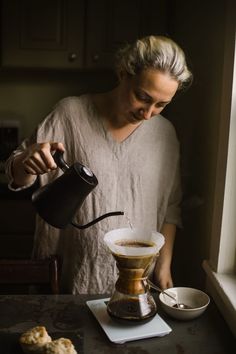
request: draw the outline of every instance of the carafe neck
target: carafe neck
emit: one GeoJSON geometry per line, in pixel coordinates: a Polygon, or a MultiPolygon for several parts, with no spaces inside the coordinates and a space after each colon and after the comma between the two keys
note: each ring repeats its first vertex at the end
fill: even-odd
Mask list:
{"type": "Polygon", "coordinates": [[[119,275],[118,279],[116,283],[116,290],[120,292],[121,293],[129,295],[138,295],[143,294],[147,292],[148,288],[146,285],[146,282],[145,269],[138,269],[120,268],[119,266],[119,275]]]}

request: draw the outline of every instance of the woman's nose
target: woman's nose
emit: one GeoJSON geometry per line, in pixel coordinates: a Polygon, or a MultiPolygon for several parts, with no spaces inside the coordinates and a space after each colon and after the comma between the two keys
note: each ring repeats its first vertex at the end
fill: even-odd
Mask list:
{"type": "Polygon", "coordinates": [[[141,108],[139,112],[140,114],[143,118],[143,119],[147,120],[151,118],[154,114],[155,116],[155,108],[151,106],[147,107],[142,109],[141,108]]]}

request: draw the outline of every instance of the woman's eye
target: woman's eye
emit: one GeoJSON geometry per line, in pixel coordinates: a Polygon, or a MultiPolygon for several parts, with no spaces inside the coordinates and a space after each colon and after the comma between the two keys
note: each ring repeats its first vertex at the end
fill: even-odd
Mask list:
{"type": "Polygon", "coordinates": [[[165,108],[167,105],[167,103],[159,103],[155,106],[158,108],[165,108]]]}
{"type": "Polygon", "coordinates": [[[150,102],[150,98],[145,95],[141,94],[143,93],[135,92],[135,95],[138,100],[148,103],[150,102]]]}
{"type": "Polygon", "coordinates": [[[163,108],[167,105],[165,104],[160,103],[155,106],[158,108],[163,108]]]}

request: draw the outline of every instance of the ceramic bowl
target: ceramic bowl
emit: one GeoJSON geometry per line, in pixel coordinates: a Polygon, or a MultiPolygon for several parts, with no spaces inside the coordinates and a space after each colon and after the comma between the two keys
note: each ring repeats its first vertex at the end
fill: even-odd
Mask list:
{"type": "Polygon", "coordinates": [[[160,293],[159,297],[161,305],[164,311],[170,316],[176,319],[181,320],[191,320],[201,315],[206,309],[209,304],[210,300],[209,296],[207,294],[200,290],[188,287],[173,287],[175,288],[170,288],[164,291],[168,292],[177,299],[179,303],[183,303],[192,308],[188,309],[184,309],[175,307],[172,306],[176,305],[176,302],[164,293],[160,293]]]}

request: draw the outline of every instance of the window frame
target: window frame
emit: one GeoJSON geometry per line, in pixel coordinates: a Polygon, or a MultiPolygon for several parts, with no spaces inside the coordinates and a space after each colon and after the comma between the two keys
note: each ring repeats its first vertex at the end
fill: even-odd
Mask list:
{"type": "Polygon", "coordinates": [[[235,161],[236,151],[236,34],[235,7],[234,2],[229,2],[233,5],[228,7],[226,33],[222,87],[218,150],[215,187],[214,190],[214,203],[211,232],[210,256],[208,260],[203,260],[203,267],[207,275],[207,289],[214,300],[236,338],[236,301],[235,297],[236,289],[236,165],[235,161]]]}

